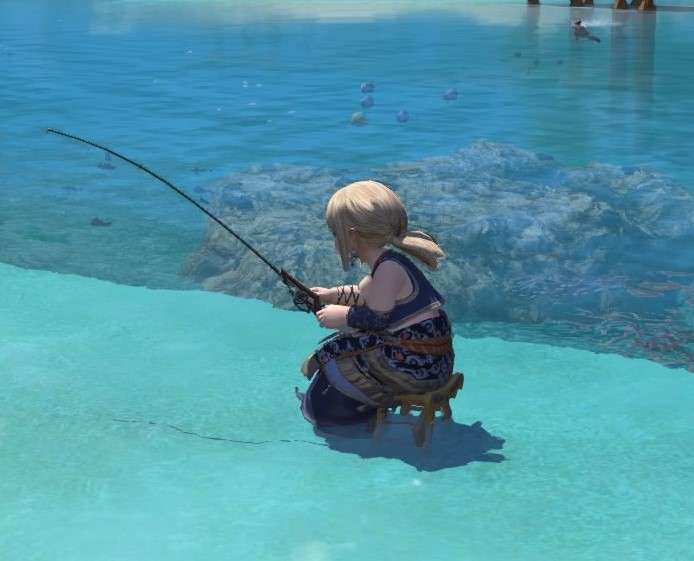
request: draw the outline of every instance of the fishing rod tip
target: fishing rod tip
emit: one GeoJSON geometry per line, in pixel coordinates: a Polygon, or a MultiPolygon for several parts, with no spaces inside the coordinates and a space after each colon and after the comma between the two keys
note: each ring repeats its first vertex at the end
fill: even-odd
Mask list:
{"type": "Polygon", "coordinates": [[[61,130],[51,127],[47,127],[46,130],[47,133],[54,133],[58,135],[67,136],[73,136],[66,133],[61,130]]]}

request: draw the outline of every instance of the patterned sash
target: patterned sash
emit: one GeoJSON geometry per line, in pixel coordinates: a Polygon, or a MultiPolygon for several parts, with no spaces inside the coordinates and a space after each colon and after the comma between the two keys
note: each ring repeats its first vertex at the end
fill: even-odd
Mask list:
{"type": "MultiPolygon", "coordinates": [[[[413,352],[432,355],[442,355],[452,351],[452,337],[448,336],[405,340],[389,336],[381,337],[383,343],[343,353],[334,359],[342,376],[351,384],[371,400],[370,406],[389,407],[395,395],[424,393],[438,389],[446,383],[447,379],[418,380],[393,369],[379,350],[386,346],[394,346],[413,352]],[[355,359],[358,355],[364,363],[367,369],[360,368],[355,359]]],[[[314,352],[307,358],[302,367],[303,374],[310,380],[319,369],[320,364],[314,352]]]]}

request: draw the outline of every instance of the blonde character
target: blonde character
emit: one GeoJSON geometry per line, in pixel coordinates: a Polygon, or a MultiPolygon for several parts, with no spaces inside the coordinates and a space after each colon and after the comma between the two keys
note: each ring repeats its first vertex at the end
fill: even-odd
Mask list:
{"type": "Polygon", "coordinates": [[[302,370],[312,382],[305,394],[298,394],[302,402],[302,411],[308,420],[320,426],[351,424],[367,420],[377,407],[386,406],[398,393],[421,393],[441,387],[451,375],[453,366],[452,334],[449,321],[442,309],[443,298],[409,257],[435,271],[444,253],[433,236],[421,231],[409,231],[407,212],[399,196],[382,183],[369,180],[355,182],[340,189],[330,198],[326,213],[327,224],[335,239],[335,246],[345,271],[358,259],[371,269],[358,285],[313,288],[325,306],[315,314],[321,326],[340,330],[307,359],[302,370]]]}

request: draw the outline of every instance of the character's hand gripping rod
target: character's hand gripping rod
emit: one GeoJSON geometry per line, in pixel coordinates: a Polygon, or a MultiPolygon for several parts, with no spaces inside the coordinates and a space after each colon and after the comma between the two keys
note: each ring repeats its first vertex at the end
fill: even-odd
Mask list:
{"type": "Polygon", "coordinates": [[[143,165],[128,158],[106,147],[89,140],[49,127],[46,132],[53,133],[79,141],[103,150],[124,161],[137,167],[160,181],[180,195],[204,213],[239,241],[260,259],[277,275],[288,288],[294,304],[302,311],[316,313],[322,306],[318,295],[284,269],[276,266],[272,263],[222,221],[184,192],[164,178],[143,165]]]}

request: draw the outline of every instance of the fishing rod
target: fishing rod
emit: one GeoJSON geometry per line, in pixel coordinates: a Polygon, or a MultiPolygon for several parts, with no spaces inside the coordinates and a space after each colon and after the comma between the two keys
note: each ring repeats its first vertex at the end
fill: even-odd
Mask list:
{"type": "Polygon", "coordinates": [[[288,288],[289,292],[296,307],[302,311],[316,313],[322,306],[318,295],[284,269],[277,267],[220,219],[180,189],[164,178],[141,164],[109,148],[92,141],[52,128],[47,128],[46,132],[73,139],[100,149],[140,169],[161,182],[181,196],[205,214],[235,238],[260,259],[277,275],[288,288]]]}

